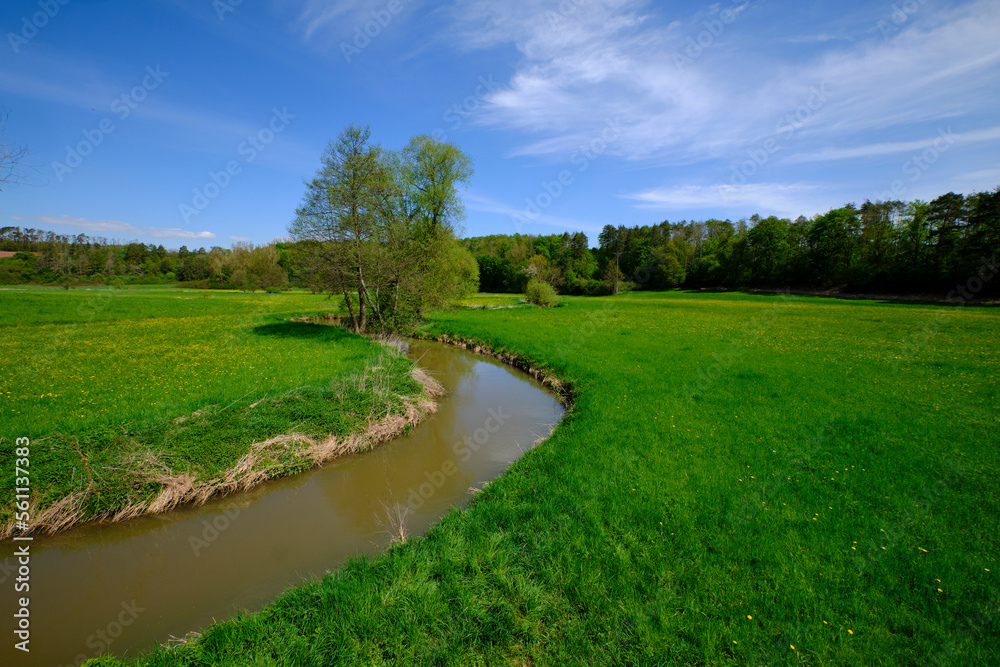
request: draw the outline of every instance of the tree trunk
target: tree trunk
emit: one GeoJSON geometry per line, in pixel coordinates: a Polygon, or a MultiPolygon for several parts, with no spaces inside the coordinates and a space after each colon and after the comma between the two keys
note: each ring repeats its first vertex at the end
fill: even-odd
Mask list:
{"type": "Polygon", "coordinates": [[[359,302],[359,325],[356,331],[357,333],[361,334],[366,331],[367,321],[367,317],[364,294],[363,293],[363,288],[359,286],[358,290],[359,302]]]}
{"type": "Polygon", "coordinates": [[[369,291],[363,279],[361,270],[359,268],[359,299],[367,298],[368,303],[372,311],[378,319],[384,332],[384,321],[377,303],[377,299],[372,299],[369,291]]]}
{"type": "Polygon", "coordinates": [[[345,287],[343,295],[349,311],[354,329],[357,333],[359,331],[358,326],[358,321],[354,311],[350,296],[348,292],[345,287]]]}
{"type": "Polygon", "coordinates": [[[398,279],[395,283],[395,294],[393,312],[394,316],[398,317],[399,288],[399,283],[398,279]]]}

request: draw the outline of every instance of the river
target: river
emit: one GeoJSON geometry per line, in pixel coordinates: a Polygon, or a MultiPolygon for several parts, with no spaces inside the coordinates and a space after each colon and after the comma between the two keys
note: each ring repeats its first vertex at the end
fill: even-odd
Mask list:
{"type": "Polygon", "coordinates": [[[0,599],[3,603],[1,665],[54,667],[79,664],[102,653],[131,656],[234,615],[239,610],[257,611],[287,588],[341,566],[352,556],[378,553],[387,547],[394,524],[388,514],[403,515],[410,535],[420,535],[451,508],[464,505],[474,492],[499,474],[554,427],[564,410],[555,396],[526,374],[465,350],[427,342],[412,342],[408,353],[448,389],[437,412],[405,435],[368,452],[342,458],[324,467],[262,485],[248,492],[215,499],[203,505],[115,524],[84,525],[55,536],[36,536],[30,547],[30,593],[16,593],[16,544],[8,540],[0,545],[0,599]],[[30,597],[30,654],[15,649],[13,615],[19,597],[30,597]]]}

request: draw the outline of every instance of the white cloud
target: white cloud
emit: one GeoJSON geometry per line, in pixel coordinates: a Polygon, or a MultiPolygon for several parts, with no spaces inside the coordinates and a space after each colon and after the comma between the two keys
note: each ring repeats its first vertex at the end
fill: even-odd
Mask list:
{"type": "Polygon", "coordinates": [[[794,163],[835,160],[875,156],[920,150],[941,145],[943,141],[948,146],[957,143],[968,143],[988,141],[1000,139],[1000,126],[966,133],[953,133],[950,126],[939,130],[934,136],[912,141],[898,142],[886,142],[846,148],[826,148],[818,152],[809,154],[800,154],[790,157],[788,161],[794,163]]]}
{"type": "Polygon", "coordinates": [[[724,184],[707,186],[688,185],[656,188],[622,196],[635,202],[636,207],[646,209],[672,210],[709,209],[738,209],[740,216],[750,212],[779,215],[792,218],[802,215],[809,215],[825,211],[816,209],[817,198],[826,198],[817,186],[799,183],[752,183],[741,185],[724,184]]]}
{"type": "Polygon", "coordinates": [[[955,117],[983,117],[995,108],[995,92],[983,82],[996,79],[1000,55],[995,36],[1000,33],[1000,3],[979,0],[954,8],[925,5],[894,35],[884,40],[873,25],[858,41],[815,39],[822,53],[802,62],[761,47],[753,22],[738,15],[703,53],[678,66],[674,56],[684,54],[685,41],[702,30],[701,16],[687,28],[673,19],[662,6],[634,0],[594,3],[564,3],[576,8],[569,16],[558,16],[552,2],[501,3],[479,0],[459,5],[455,31],[467,50],[512,44],[523,56],[507,87],[490,96],[476,122],[514,130],[531,138],[510,153],[548,156],[563,160],[597,133],[606,119],[621,117],[625,130],[611,152],[621,157],[677,165],[712,159],[734,159],[757,141],[774,134],[787,115],[799,113],[814,91],[825,84],[829,93],[796,128],[795,144],[817,151],[864,137],[878,136],[888,128],[955,117]]]}
{"type": "Polygon", "coordinates": [[[377,32],[375,27],[370,28],[366,37],[373,40],[404,14],[411,14],[418,5],[423,4],[418,0],[398,0],[394,2],[387,0],[357,0],[353,2],[331,2],[327,0],[302,0],[298,4],[296,17],[294,22],[304,41],[325,41],[335,39],[334,45],[338,45],[342,41],[353,43],[357,27],[364,31],[367,25],[374,21],[377,25],[377,32]],[[393,12],[389,5],[398,10],[393,12]]]}
{"type": "Polygon", "coordinates": [[[850,37],[835,35],[824,33],[820,33],[820,34],[789,37],[787,41],[791,43],[820,43],[835,40],[841,40],[850,41],[850,37]]]}
{"type": "Polygon", "coordinates": [[[127,222],[111,220],[90,220],[86,218],[65,215],[57,216],[42,215],[36,218],[38,224],[48,227],[55,226],[65,226],[93,234],[125,236],[136,238],[144,238],[148,237],[174,239],[211,240],[216,238],[216,234],[206,231],[197,232],[175,228],[147,227],[140,227],[127,222]]]}

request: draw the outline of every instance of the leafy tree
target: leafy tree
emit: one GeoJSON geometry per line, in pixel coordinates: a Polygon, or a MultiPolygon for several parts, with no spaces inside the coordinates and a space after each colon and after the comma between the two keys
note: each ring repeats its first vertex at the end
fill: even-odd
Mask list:
{"type": "Polygon", "coordinates": [[[788,251],[788,220],[772,216],[757,221],[747,233],[747,245],[750,252],[751,272],[751,281],[755,283],[772,284],[780,282],[783,278],[783,273],[788,251]]]}
{"type": "Polygon", "coordinates": [[[469,252],[457,245],[454,228],[464,214],[456,186],[471,176],[470,160],[457,148],[423,135],[414,137],[401,152],[392,153],[371,142],[370,129],[351,125],[323,153],[321,169],[307,185],[306,195],[288,232],[298,241],[304,242],[306,273],[343,298],[355,331],[363,332],[369,329],[369,312],[383,331],[401,328],[431,307],[442,305],[446,300],[478,286],[478,267],[469,252]]]}

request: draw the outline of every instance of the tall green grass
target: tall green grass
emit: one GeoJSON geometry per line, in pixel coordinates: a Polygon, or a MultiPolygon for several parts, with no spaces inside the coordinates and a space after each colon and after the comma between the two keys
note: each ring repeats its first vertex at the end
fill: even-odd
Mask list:
{"type": "MultiPolygon", "coordinates": [[[[256,295],[158,290],[96,293],[35,291],[0,292],[0,376],[3,380],[0,435],[6,443],[23,436],[32,439],[32,489],[42,507],[89,488],[84,515],[99,516],[154,497],[162,487],[148,478],[189,474],[201,481],[212,480],[237,463],[254,443],[289,431],[314,436],[355,434],[387,413],[404,413],[403,399],[422,391],[410,376],[411,362],[343,329],[289,321],[292,315],[315,315],[333,308],[321,297],[306,294],[256,295]],[[367,373],[379,381],[364,388],[351,377],[367,373]]],[[[261,459],[271,467],[270,474],[294,472],[312,464],[290,450],[279,460],[261,459]]],[[[13,471],[13,447],[0,448],[0,467],[13,471]]],[[[13,474],[0,477],[0,495],[14,497],[13,474]]],[[[12,517],[13,505],[0,507],[0,524],[12,517]]]]}
{"type": "Polygon", "coordinates": [[[573,383],[576,404],[547,442],[527,454],[462,512],[453,512],[427,535],[373,559],[357,560],[320,581],[291,590],[261,613],[218,624],[191,645],[155,651],[141,662],[148,665],[507,664],[915,665],[936,664],[987,665],[1000,663],[1000,489],[1000,366],[1000,312],[987,308],[950,308],[802,297],[666,293],[569,300],[563,308],[449,312],[438,314],[426,334],[448,333],[524,355],[573,383]]]}

